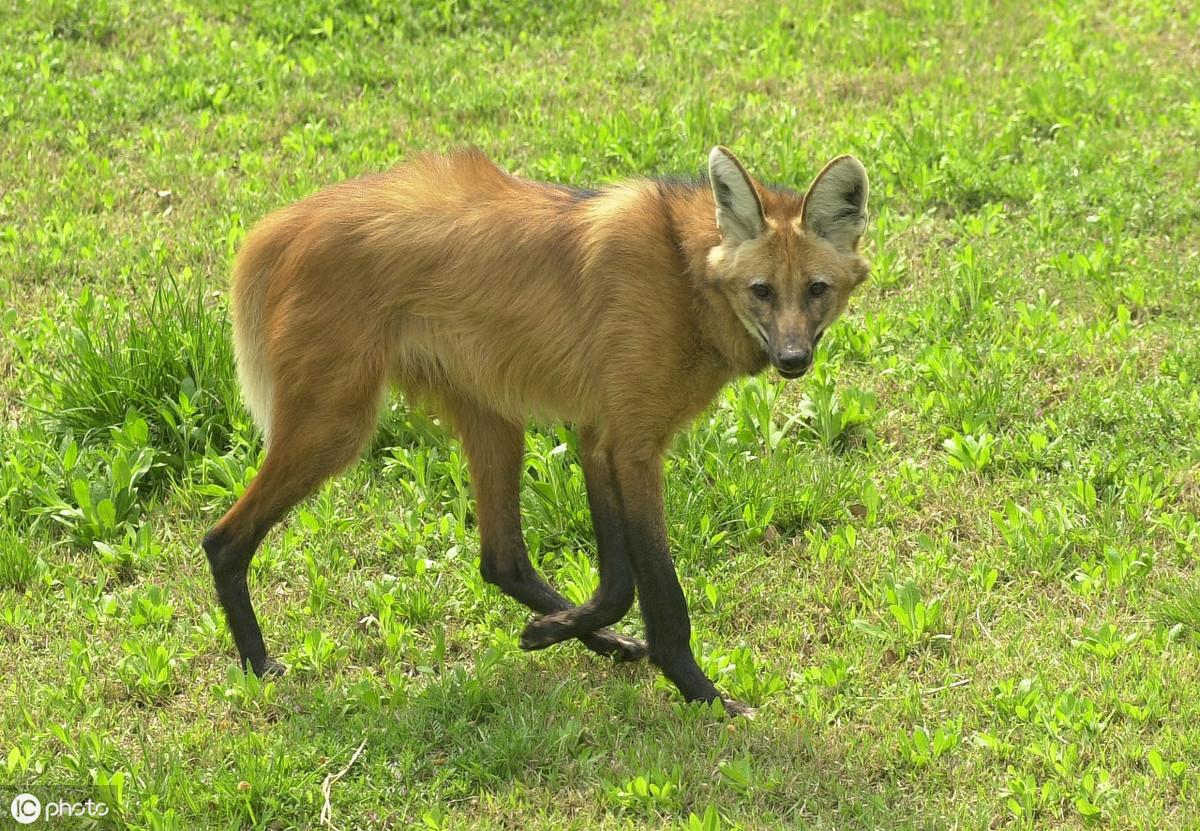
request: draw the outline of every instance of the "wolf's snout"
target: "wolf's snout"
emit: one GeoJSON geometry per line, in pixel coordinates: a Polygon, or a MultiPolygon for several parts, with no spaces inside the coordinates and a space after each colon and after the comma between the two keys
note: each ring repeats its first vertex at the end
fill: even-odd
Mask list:
{"type": "Polygon", "coordinates": [[[784,377],[794,378],[802,375],[810,368],[812,361],[812,350],[807,348],[794,348],[781,351],[776,360],[776,367],[784,377]]]}

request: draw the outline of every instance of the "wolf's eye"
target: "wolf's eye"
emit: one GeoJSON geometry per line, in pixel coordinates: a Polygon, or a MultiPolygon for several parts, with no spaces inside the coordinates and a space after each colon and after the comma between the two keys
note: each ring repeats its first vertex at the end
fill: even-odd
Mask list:
{"type": "Polygon", "coordinates": [[[769,284],[762,282],[751,284],[750,288],[753,295],[760,300],[769,300],[773,295],[773,290],[769,284]]]}
{"type": "Polygon", "coordinates": [[[811,297],[819,297],[824,294],[828,287],[828,283],[818,282],[814,282],[810,284],[808,291],[811,297]]]}

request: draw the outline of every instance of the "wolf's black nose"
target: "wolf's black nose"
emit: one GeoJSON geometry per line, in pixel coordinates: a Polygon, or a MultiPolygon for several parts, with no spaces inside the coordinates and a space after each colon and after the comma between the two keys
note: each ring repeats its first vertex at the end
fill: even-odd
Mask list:
{"type": "Polygon", "coordinates": [[[786,351],[778,355],[777,366],[780,371],[789,374],[802,374],[810,367],[812,360],[812,353],[809,349],[786,351]]]}

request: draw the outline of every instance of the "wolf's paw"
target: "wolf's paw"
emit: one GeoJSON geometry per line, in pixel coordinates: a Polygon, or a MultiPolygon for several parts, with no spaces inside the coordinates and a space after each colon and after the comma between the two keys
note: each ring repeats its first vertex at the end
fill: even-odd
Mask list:
{"type": "Polygon", "coordinates": [[[520,647],[527,651],[541,649],[576,636],[593,652],[611,657],[618,661],[638,660],[647,656],[647,647],[644,641],[619,634],[607,628],[603,628],[588,632],[578,633],[578,625],[567,612],[559,612],[530,620],[520,636],[520,647]]]}
{"type": "Polygon", "coordinates": [[[609,656],[619,662],[635,661],[645,658],[649,652],[645,641],[625,636],[608,629],[600,629],[581,638],[584,644],[590,649],[596,653],[609,656]]]}
{"type": "Polygon", "coordinates": [[[255,674],[260,678],[274,678],[282,676],[286,673],[286,668],[284,664],[272,658],[266,658],[261,668],[254,669],[255,674]]]}
{"type": "Polygon", "coordinates": [[[740,717],[752,720],[757,716],[757,709],[742,702],[732,699],[726,698],[722,698],[722,703],[724,707],[726,715],[730,717],[740,717]]]}
{"type": "Polygon", "coordinates": [[[527,651],[542,649],[554,644],[574,637],[575,623],[571,618],[561,612],[533,618],[526,626],[520,637],[520,647],[527,651]]]}

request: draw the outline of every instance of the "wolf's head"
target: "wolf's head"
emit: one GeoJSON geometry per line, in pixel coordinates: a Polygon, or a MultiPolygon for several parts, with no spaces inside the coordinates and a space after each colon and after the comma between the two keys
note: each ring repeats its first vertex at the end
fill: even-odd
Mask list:
{"type": "Polygon", "coordinates": [[[709,155],[709,170],[721,243],[708,253],[709,277],[751,336],[759,342],[774,367],[785,379],[802,376],[812,363],[814,349],[828,327],[845,311],[850,294],[867,277],[869,265],[856,249],[866,226],[869,185],[864,166],[852,156],[841,156],[830,161],[817,176],[802,199],[761,188],[729,149],[718,146],[709,155]]]}

